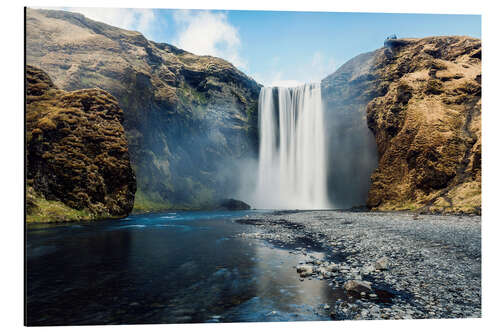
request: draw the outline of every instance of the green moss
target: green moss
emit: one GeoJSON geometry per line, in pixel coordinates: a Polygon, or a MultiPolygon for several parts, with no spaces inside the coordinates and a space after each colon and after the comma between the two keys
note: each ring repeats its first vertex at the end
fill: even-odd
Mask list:
{"type": "Polygon", "coordinates": [[[162,199],[159,194],[151,191],[145,191],[139,188],[136,192],[134,203],[133,213],[153,212],[157,212],[173,210],[204,210],[212,209],[214,206],[214,191],[198,182],[193,181],[189,176],[180,180],[183,184],[182,187],[188,192],[193,193],[191,197],[182,203],[175,203],[162,199]]]}
{"type": "Polygon", "coordinates": [[[423,206],[413,202],[402,202],[404,203],[400,203],[389,205],[385,205],[381,207],[382,212],[383,211],[414,211],[420,208],[423,206]]]}
{"type": "Polygon", "coordinates": [[[27,200],[30,203],[31,207],[26,217],[26,223],[67,222],[73,221],[92,220],[98,218],[105,218],[105,216],[97,217],[85,209],[79,210],[73,209],[58,201],[50,201],[43,198],[32,191],[28,191],[27,200]]]}
{"type": "Polygon", "coordinates": [[[184,83],[176,90],[178,98],[183,106],[185,111],[191,112],[194,117],[200,117],[205,114],[207,109],[206,106],[208,103],[208,99],[206,93],[198,91],[189,85],[184,83]]]}
{"type": "Polygon", "coordinates": [[[79,78],[81,86],[85,88],[92,88],[100,86],[100,82],[101,84],[106,78],[106,77],[98,73],[90,72],[81,72],[79,78]]]}
{"type": "Polygon", "coordinates": [[[411,203],[406,205],[401,206],[400,210],[408,210],[412,211],[417,209],[419,207],[416,205],[411,203]]]}
{"type": "Polygon", "coordinates": [[[202,209],[207,208],[212,206],[213,202],[214,195],[214,191],[204,186],[199,183],[197,183],[198,187],[197,185],[194,191],[193,190],[194,193],[193,202],[188,206],[195,207],[195,209],[202,209]]]}
{"type": "Polygon", "coordinates": [[[174,207],[167,201],[163,200],[159,200],[155,198],[151,198],[151,196],[145,194],[141,189],[137,189],[135,196],[134,202],[133,213],[145,212],[160,211],[170,210],[174,207]]]}

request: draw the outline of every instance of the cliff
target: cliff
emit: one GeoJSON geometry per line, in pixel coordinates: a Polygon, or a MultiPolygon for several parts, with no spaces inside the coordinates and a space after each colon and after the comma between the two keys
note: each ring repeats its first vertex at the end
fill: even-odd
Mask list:
{"type": "Polygon", "coordinates": [[[68,92],[58,89],[47,74],[38,68],[26,66],[26,112],[27,222],[71,221],[126,216],[132,210],[136,188],[135,177],[130,163],[127,142],[122,124],[123,114],[114,96],[100,89],[87,89],[68,92]]]}
{"type": "Polygon", "coordinates": [[[26,19],[27,47],[27,62],[43,69],[53,78],[56,85],[67,90],[83,89],[97,87],[110,92],[117,100],[124,113],[124,126],[128,141],[132,165],[136,173],[138,187],[134,209],[145,210],[176,208],[201,208],[212,204],[222,198],[233,197],[241,177],[237,161],[257,154],[257,102],[260,89],[256,82],[222,59],[209,56],[198,56],[164,43],[156,43],[148,40],[140,33],[117,28],[87,19],[82,15],[71,12],[28,9],[26,19]]]}
{"type": "MultiPolygon", "coordinates": [[[[113,94],[123,110],[123,124],[128,141],[131,163],[137,177],[137,192],[134,206],[135,210],[157,210],[173,208],[212,208],[224,198],[235,197],[242,175],[240,162],[257,155],[257,108],[260,85],[227,62],[216,57],[194,55],[168,44],[149,41],[140,33],[117,28],[90,20],[79,14],[61,11],[27,9],[26,21],[27,43],[27,62],[45,70],[59,87],[70,90],[98,87],[113,94]]],[[[424,212],[481,213],[481,40],[454,36],[388,40],[383,48],[353,58],[321,82],[330,154],[328,177],[329,195],[336,207],[344,208],[366,204],[374,210],[418,210],[424,212]]]]}
{"type": "Polygon", "coordinates": [[[345,65],[336,73],[323,81],[325,87],[335,88],[354,97],[353,112],[366,112],[367,123],[375,138],[378,156],[378,166],[373,173],[367,201],[368,206],[376,210],[393,210],[408,209],[428,212],[480,213],[481,209],[481,41],[475,38],[463,37],[430,37],[421,39],[400,39],[388,41],[387,47],[357,57],[345,65]]]}
{"type": "Polygon", "coordinates": [[[325,119],[329,153],[328,187],[330,200],[338,208],[348,208],[366,205],[371,175],[377,166],[378,159],[374,137],[367,125],[366,108],[368,102],[381,93],[378,86],[374,82],[374,76],[370,72],[370,65],[374,52],[359,55],[347,62],[333,73],[321,81],[323,103],[325,110],[325,119]]]}

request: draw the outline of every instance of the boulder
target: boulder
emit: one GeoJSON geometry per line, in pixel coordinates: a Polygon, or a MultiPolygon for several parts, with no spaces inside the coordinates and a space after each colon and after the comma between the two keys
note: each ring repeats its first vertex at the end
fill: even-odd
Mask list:
{"type": "Polygon", "coordinates": [[[329,278],[331,276],[331,272],[325,267],[320,267],[317,269],[317,273],[322,277],[325,278],[329,278]]]}
{"type": "Polygon", "coordinates": [[[336,272],[340,270],[339,266],[337,264],[333,263],[330,264],[325,267],[328,271],[332,272],[336,272]]]}
{"type": "Polygon", "coordinates": [[[45,71],[27,64],[26,69],[26,132],[27,194],[28,222],[54,222],[88,220],[122,217],[126,216],[132,211],[136,189],[136,180],[129,156],[129,147],[123,124],[123,113],[116,98],[106,91],[97,88],[68,91],[59,89],[45,71]]]}
{"type": "Polygon", "coordinates": [[[300,275],[302,277],[306,277],[312,275],[314,271],[314,267],[311,265],[301,265],[297,266],[297,271],[300,275]]]}
{"type": "Polygon", "coordinates": [[[367,293],[372,291],[371,284],[370,282],[358,280],[349,280],[351,281],[347,281],[344,285],[344,289],[348,292],[363,293],[361,292],[367,293]]]}
{"type": "Polygon", "coordinates": [[[251,206],[242,201],[234,199],[225,199],[220,202],[218,209],[219,208],[230,210],[247,210],[251,209],[251,206]]]}

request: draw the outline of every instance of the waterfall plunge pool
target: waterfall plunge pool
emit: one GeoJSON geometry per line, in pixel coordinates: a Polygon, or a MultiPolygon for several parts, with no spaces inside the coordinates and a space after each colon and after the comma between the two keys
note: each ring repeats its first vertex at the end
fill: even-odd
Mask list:
{"type": "MultiPolygon", "coordinates": [[[[61,225],[43,225],[27,226],[27,324],[31,326],[60,325],[214,322],[231,322],[325,320],[329,319],[329,312],[323,309],[324,304],[332,304],[339,297],[327,282],[314,279],[301,281],[294,268],[305,257],[288,250],[276,247],[266,241],[239,237],[238,233],[254,233],[258,227],[236,223],[232,219],[246,216],[260,211],[240,211],[236,212],[177,212],[134,215],[120,220],[61,225]]],[[[311,252],[320,257],[324,254],[311,252]]]]}

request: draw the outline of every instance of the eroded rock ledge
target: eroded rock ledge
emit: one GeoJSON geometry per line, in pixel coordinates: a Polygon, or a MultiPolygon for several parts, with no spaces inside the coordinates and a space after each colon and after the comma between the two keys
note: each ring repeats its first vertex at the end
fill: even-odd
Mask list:
{"type": "Polygon", "coordinates": [[[466,213],[480,214],[481,210],[481,39],[454,36],[450,37],[432,37],[420,39],[400,39],[381,49],[353,58],[333,74],[323,80],[324,90],[333,105],[347,96],[353,103],[349,107],[351,112],[365,112],[368,126],[375,136],[378,154],[378,167],[371,176],[371,186],[368,194],[367,205],[374,210],[418,210],[423,212],[466,213]]]}
{"type": "Polygon", "coordinates": [[[130,164],[128,146],[122,124],[123,114],[114,96],[100,89],[88,89],[66,92],[57,88],[47,74],[41,70],[28,65],[26,70],[27,88],[26,122],[27,194],[27,222],[42,222],[87,220],[110,217],[124,217],[132,211],[136,187],[135,176],[130,164]]]}
{"type": "Polygon", "coordinates": [[[367,107],[368,125],[375,135],[379,156],[379,166],[372,176],[372,186],[369,193],[368,205],[380,209],[396,209],[405,207],[431,211],[477,213],[481,211],[481,40],[463,37],[433,37],[409,41],[397,49],[385,49],[375,57],[375,72],[380,81],[380,85],[387,87],[387,93],[371,101],[367,107]]]}
{"type": "Polygon", "coordinates": [[[28,63],[35,64],[49,74],[57,86],[68,91],[98,87],[110,93],[116,98],[123,113],[125,133],[128,140],[131,160],[137,179],[137,190],[134,208],[138,211],[150,211],[170,209],[205,209],[213,206],[220,199],[233,196],[240,177],[237,160],[255,156],[257,146],[257,106],[260,87],[256,82],[225,60],[210,56],[198,56],[165,43],[157,43],[146,39],[141,33],[122,29],[89,19],[80,14],[65,11],[45,10],[28,8],[26,20],[26,57],[28,63]]]}

